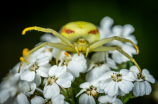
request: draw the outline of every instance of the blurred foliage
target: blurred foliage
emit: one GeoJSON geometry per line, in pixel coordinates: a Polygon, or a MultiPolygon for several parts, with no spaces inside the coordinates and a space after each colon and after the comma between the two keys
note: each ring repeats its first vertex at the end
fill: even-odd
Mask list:
{"type": "MultiPolygon", "coordinates": [[[[1,27],[0,36],[1,36],[0,40],[1,44],[0,43],[1,50],[0,57],[1,69],[0,78],[2,79],[9,71],[15,64],[19,62],[19,59],[22,54],[23,48],[27,48],[31,49],[40,41],[40,37],[43,33],[35,31],[29,32],[24,36],[21,35],[22,30],[26,27],[31,26],[39,26],[47,28],[52,28],[59,32],[61,26],[67,23],[73,21],[84,21],[91,22],[97,25],[99,25],[101,19],[105,16],[111,17],[116,25],[121,25],[130,24],[134,26],[135,30],[134,34],[138,41],[138,45],[140,49],[140,54],[134,56],[134,57],[142,69],[145,68],[149,69],[151,74],[157,79],[158,79],[157,75],[158,71],[156,67],[158,56],[157,54],[156,43],[158,37],[157,32],[157,27],[158,19],[157,21],[158,5],[157,7],[158,1],[156,0],[130,0],[87,0],[68,0],[63,1],[59,0],[53,1],[41,1],[37,0],[17,1],[7,1],[2,2],[0,7],[1,13],[1,27]]],[[[136,103],[153,104],[154,102],[149,95],[144,97],[136,98],[128,102],[128,104],[136,103]]]]}

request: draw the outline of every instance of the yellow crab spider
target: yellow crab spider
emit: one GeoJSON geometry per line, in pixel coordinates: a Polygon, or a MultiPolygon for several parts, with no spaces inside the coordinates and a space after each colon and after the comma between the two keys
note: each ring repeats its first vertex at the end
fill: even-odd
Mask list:
{"type": "MultiPolygon", "coordinates": [[[[76,22],[71,22],[67,24],[61,29],[61,33],[59,33],[52,29],[47,28],[43,28],[35,26],[31,27],[25,28],[22,33],[24,35],[27,31],[31,30],[35,30],[47,33],[51,33],[57,37],[63,42],[59,43],[55,43],[45,42],[36,47],[29,51],[22,61],[19,68],[19,72],[20,72],[20,68],[24,61],[29,55],[37,50],[42,47],[47,45],[50,46],[54,47],[59,48],[62,50],[65,50],[71,52],[75,52],[79,55],[80,52],[86,54],[86,58],[87,57],[89,52],[104,51],[106,54],[106,51],[111,51],[116,50],[123,54],[124,55],[129,59],[137,66],[139,70],[141,75],[142,75],[141,69],[140,68],[136,61],[129,55],[121,49],[118,47],[103,46],[103,44],[105,44],[114,40],[131,43],[136,49],[137,55],[139,52],[138,46],[134,44],[131,40],[123,38],[121,38],[117,36],[115,36],[108,38],[100,40],[100,37],[99,32],[97,28],[94,24],[87,22],[82,21],[78,21],[76,22]]],[[[57,59],[55,60],[58,60],[58,56],[57,59]]]]}

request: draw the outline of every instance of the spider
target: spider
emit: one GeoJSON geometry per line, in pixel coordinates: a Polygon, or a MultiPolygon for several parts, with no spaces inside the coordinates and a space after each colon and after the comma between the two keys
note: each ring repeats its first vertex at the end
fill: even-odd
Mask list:
{"type": "MultiPolygon", "coordinates": [[[[142,75],[141,69],[140,68],[136,61],[129,55],[120,48],[115,46],[104,46],[102,45],[110,42],[114,40],[131,43],[136,49],[136,52],[138,55],[139,51],[138,46],[128,39],[117,37],[119,36],[115,36],[108,38],[100,40],[100,36],[99,32],[97,28],[94,24],[87,22],[82,21],[78,21],[76,22],[71,22],[67,24],[61,29],[61,33],[59,33],[52,29],[48,28],[36,27],[38,26],[29,27],[25,28],[22,32],[23,36],[27,31],[31,30],[35,30],[47,33],[51,33],[57,37],[63,42],[59,43],[55,43],[45,42],[41,44],[29,51],[22,61],[19,67],[19,71],[20,73],[20,68],[23,63],[30,54],[43,47],[47,45],[50,46],[55,47],[60,49],[60,51],[63,50],[75,53],[76,52],[79,56],[79,53],[85,53],[87,58],[89,52],[95,52],[102,51],[106,53],[108,51],[112,51],[116,50],[123,54],[124,55],[134,63],[137,67],[141,75],[142,75]]],[[[56,60],[60,59],[59,58],[58,55],[56,60]]],[[[60,53],[61,52],[57,53],[60,54],[60,53]]]]}

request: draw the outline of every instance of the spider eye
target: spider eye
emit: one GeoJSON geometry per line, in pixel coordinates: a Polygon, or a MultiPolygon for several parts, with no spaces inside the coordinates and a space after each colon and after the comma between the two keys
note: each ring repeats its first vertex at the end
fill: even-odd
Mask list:
{"type": "Polygon", "coordinates": [[[64,32],[68,34],[70,34],[76,32],[70,29],[64,28],[63,27],[62,32],[64,32]]]}
{"type": "Polygon", "coordinates": [[[95,34],[99,33],[98,29],[94,30],[92,30],[87,33],[89,34],[95,34]]]}

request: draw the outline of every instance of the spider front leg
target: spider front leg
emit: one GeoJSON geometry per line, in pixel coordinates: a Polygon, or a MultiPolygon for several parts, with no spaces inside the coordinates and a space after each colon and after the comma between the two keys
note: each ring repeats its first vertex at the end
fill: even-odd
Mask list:
{"type": "Polygon", "coordinates": [[[31,30],[35,30],[47,33],[51,33],[57,37],[61,40],[66,44],[69,46],[73,46],[72,45],[71,41],[67,39],[67,38],[63,36],[59,33],[52,29],[39,27],[35,26],[31,27],[29,27],[25,28],[22,32],[23,36],[27,31],[31,30]]]}
{"type": "MultiPolygon", "coordinates": [[[[36,51],[37,50],[47,45],[52,47],[61,48],[59,49],[64,50],[74,52],[75,49],[74,49],[71,47],[67,45],[60,43],[53,43],[45,42],[41,44],[29,51],[20,64],[18,72],[20,72],[20,69],[23,63],[29,55],[36,51]]],[[[57,60],[58,60],[58,59],[57,58],[57,60]]]]}
{"type": "Polygon", "coordinates": [[[91,51],[95,51],[93,52],[98,51],[105,51],[103,52],[108,51],[112,51],[116,50],[123,54],[124,55],[134,63],[137,67],[141,75],[142,78],[142,72],[139,66],[135,60],[134,58],[133,58],[120,48],[118,47],[111,47],[101,46],[90,50],[91,51]]]}
{"type": "Polygon", "coordinates": [[[118,40],[119,41],[131,43],[136,49],[136,53],[138,54],[139,53],[139,49],[137,45],[130,40],[129,39],[121,38],[117,36],[114,36],[112,37],[100,40],[96,42],[91,45],[90,44],[90,49],[93,49],[99,46],[103,46],[102,45],[110,42],[114,40],[118,40]]]}

